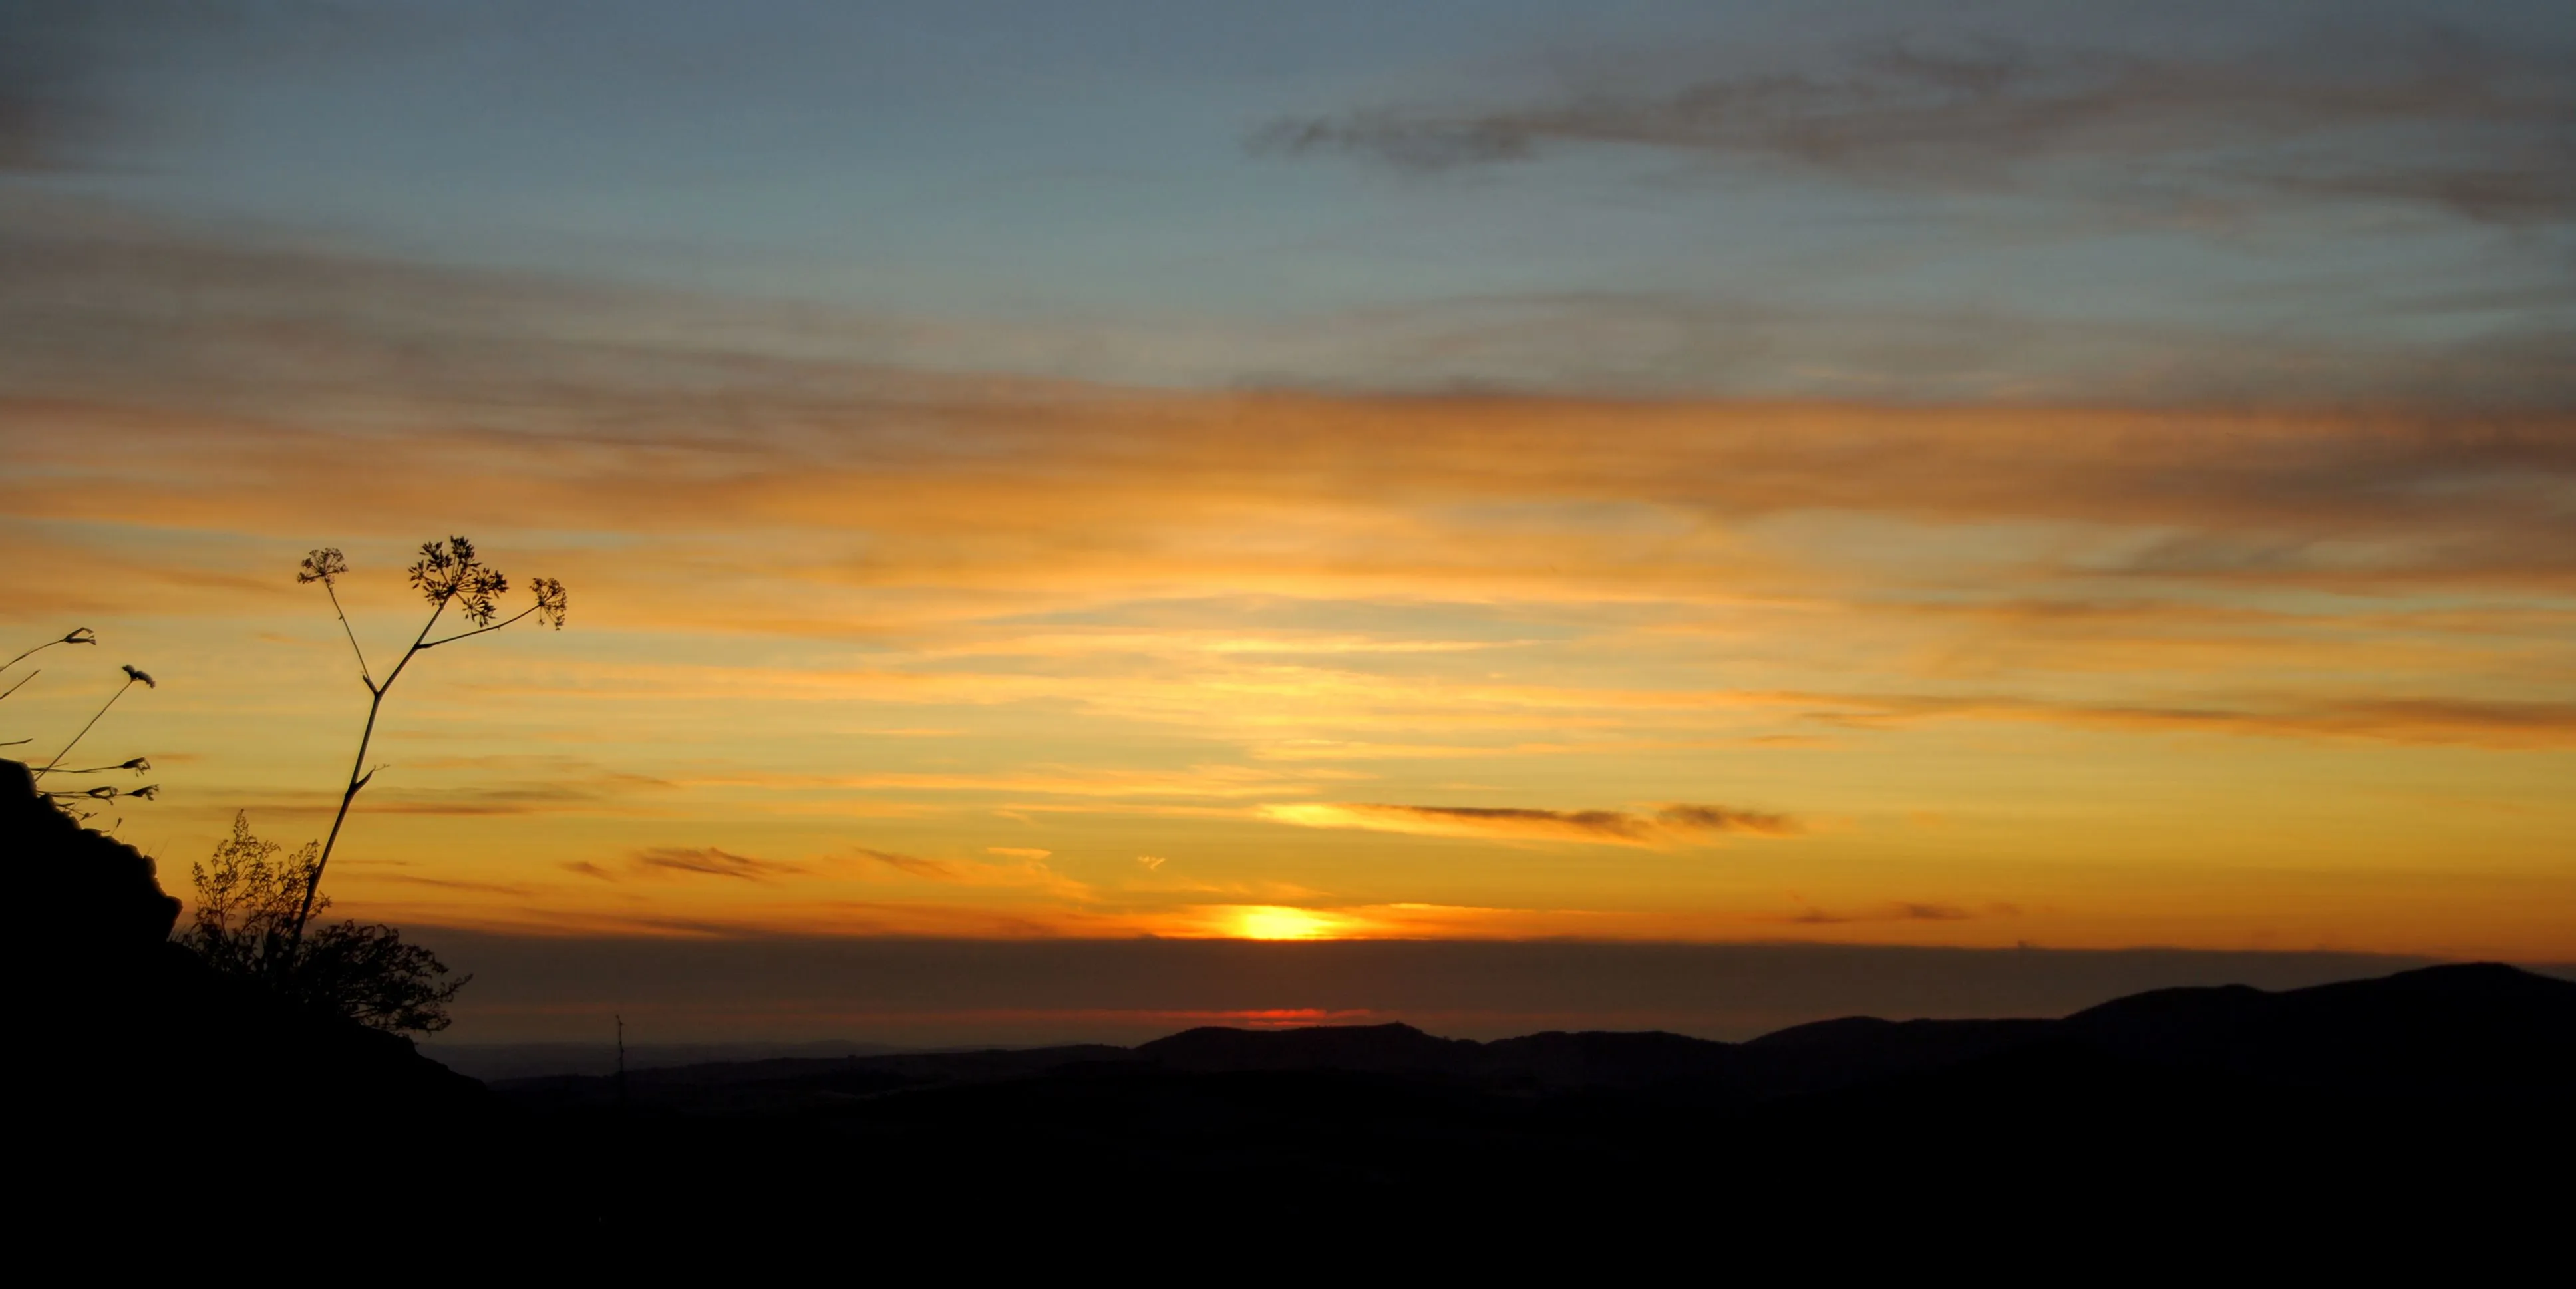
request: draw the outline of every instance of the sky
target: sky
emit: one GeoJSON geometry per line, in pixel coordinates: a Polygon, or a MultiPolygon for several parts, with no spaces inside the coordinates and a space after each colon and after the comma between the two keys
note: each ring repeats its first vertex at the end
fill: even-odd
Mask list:
{"type": "Polygon", "coordinates": [[[403,575],[421,541],[463,533],[514,580],[561,578],[572,607],[561,632],[526,623],[422,655],[389,698],[328,884],[338,911],[477,946],[495,1034],[609,1005],[601,963],[724,945],[786,945],[737,989],[748,1007],[831,946],[1223,939],[1865,946],[1973,950],[2576,959],[2576,15],[2557,4],[2338,4],[1014,3],[0,0],[0,623],[26,645],[91,626],[0,708],[0,737],[49,756],[136,665],[155,676],[82,742],[82,765],[148,755],[160,795],[107,812],[176,889],[233,822],[292,845],[328,828],[368,698],[329,600],[293,575],[308,549],[339,547],[354,639],[381,669],[427,616],[403,575]]]}

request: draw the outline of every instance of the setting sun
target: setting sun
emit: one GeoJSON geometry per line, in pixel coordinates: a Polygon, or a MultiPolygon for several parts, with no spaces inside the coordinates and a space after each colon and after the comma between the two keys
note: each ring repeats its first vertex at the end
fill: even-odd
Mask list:
{"type": "Polygon", "coordinates": [[[1257,906],[1239,910],[1234,933],[1243,938],[1259,940],[1301,940],[1335,938],[1340,928],[1339,921],[1304,909],[1281,906],[1257,906]]]}

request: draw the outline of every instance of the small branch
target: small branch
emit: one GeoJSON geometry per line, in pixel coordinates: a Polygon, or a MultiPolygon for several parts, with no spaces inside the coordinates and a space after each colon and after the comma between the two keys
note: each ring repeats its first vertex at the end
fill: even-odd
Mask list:
{"type": "Polygon", "coordinates": [[[0,691],[0,699],[5,699],[41,673],[41,668],[30,673],[4,691],[0,691]]]}
{"type": "Polygon", "coordinates": [[[534,605],[502,621],[433,641],[428,641],[417,646],[423,650],[506,627],[536,611],[542,605],[534,605]]]}

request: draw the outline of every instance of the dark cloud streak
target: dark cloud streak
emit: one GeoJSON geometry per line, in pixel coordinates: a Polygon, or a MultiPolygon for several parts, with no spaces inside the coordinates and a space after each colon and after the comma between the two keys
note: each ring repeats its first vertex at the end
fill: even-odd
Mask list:
{"type": "Polygon", "coordinates": [[[2576,209],[2576,59],[2568,49],[2508,48],[2457,29],[2425,27],[2276,43],[2228,57],[2041,48],[1995,37],[1943,44],[1899,42],[1857,47],[1834,66],[1782,71],[1719,70],[1661,94],[1606,88],[1503,111],[1369,109],[1342,115],[1273,121],[1251,138],[1256,154],[1350,154],[1420,174],[1528,160],[1563,145],[1627,145],[1779,166],[1876,185],[1949,190],[2052,190],[2123,204],[2202,208],[2289,196],[2418,202],[2470,219],[2512,224],[2566,220],[2576,209]]]}
{"type": "Polygon", "coordinates": [[[639,870],[650,871],[656,870],[759,881],[802,873],[802,868],[731,853],[715,848],[654,847],[637,852],[632,860],[639,870]]]}

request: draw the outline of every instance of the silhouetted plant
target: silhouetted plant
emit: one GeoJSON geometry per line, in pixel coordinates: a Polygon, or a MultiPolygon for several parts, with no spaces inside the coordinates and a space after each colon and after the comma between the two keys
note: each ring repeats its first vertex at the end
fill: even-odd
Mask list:
{"type": "MultiPolygon", "coordinates": [[[[95,633],[90,628],[82,627],[73,630],[62,637],[44,642],[24,651],[4,664],[0,664],[0,676],[35,654],[59,644],[80,644],[93,645],[97,643],[95,633]]],[[[39,668],[0,689],[0,700],[4,700],[41,673],[39,668]]],[[[30,737],[0,742],[0,746],[13,746],[32,741],[30,737]]]]}
{"type": "MultiPolygon", "coordinates": [[[[154,678],[129,664],[122,667],[125,679],[87,723],[44,766],[33,769],[32,777],[39,779],[51,774],[80,775],[129,770],[139,775],[150,771],[150,761],[138,756],[112,766],[65,768],[60,763],[136,683],[156,689],[154,678]]],[[[122,798],[150,800],[157,796],[157,784],[128,789],[107,784],[84,789],[47,789],[40,794],[84,822],[94,814],[78,807],[82,801],[112,802],[122,798]]],[[[93,630],[84,626],[22,652],[0,667],[0,674],[44,649],[63,644],[96,645],[97,637],[93,630]]],[[[0,690],[0,699],[6,699],[42,672],[38,668],[0,690]]],[[[32,741],[23,737],[0,744],[8,747],[32,741]]]]}
{"type": "Polygon", "coordinates": [[[93,630],[86,627],[76,629],[57,639],[47,641],[22,652],[5,664],[0,664],[0,673],[4,673],[37,652],[62,644],[76,644],[95,645],[97,641],[93,630]]]}
{"type": "Polygon", "coordinates": [[[447,978],[450,970],[426,947],[403,943],[395,927],[346,921],[320,926],[300,938],[293,933],[299,917],[330,907],[328,896],[304,906],[319,864],[319,844],[310,842],[280,859],[281,845],[252,836],[244,814],[237,813],[231,832],[205,863],[191,865],[196,894],[194,920],[180,940],[221,973],[252,980],[305,1006],[328,1011],[387,1032],[435,1032],[450,1024],[445,1008],[472,977],[447,978]]]}
{"type": "Polygon", "coordinates": [[[533,580],[534,603],[500,622],[496,598],[509,589],[505,575],[481,562],[470,540],[453,535],[443,544],[435,540],[422,544],[420,558],[407,570],[411,584],[432,606],[432,612],[409,647],[381,682],[375,678],[336,594],[336,578],[349,570],[344,555],[336,548],[315,549],[301,562],[296,581],[323,584],[361,668],[362,681],[370,695],[370,705],[346,787],[332,824],[304,881],[303,896],[288,931],[290,941],[301,943],[321,879],[354,798],[375,773],[365,768],[366,755],[383,702],[391,687],[415,657],[429,649],[506,627],[531,616],[560,630],[568,602],[563,584],[551,578],[533,580]],[[439,639],[430,638],[441,618],[452,607],[476,626],[439,639]]]}
{"type": "Polygon", "coordinates": [[[141,683],[148,689],[157,688],[157,684],[150,675],[126,663],[122,668],[126,679],[72,739],[44,767],[33,772],[37,778],[53,772],[64,756],[68,754],[124,695],[134,684],[141,683]]]}

